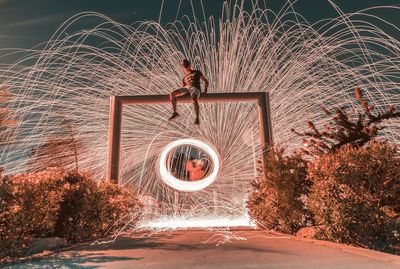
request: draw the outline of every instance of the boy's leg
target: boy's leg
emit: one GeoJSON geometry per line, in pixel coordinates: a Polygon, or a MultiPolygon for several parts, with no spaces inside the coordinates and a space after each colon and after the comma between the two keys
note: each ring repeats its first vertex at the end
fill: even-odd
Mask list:
{"type": "Polygon", "coordinates": [[[194,124],[198,125],[200,124],[199,119],[199,109],[200,111],[198,101],[199,93],[195,92],[191,92],[193,93],[191,95],[193,104],[196,117],[194,124]]]}
{"type": "Polygon", "coordinates": [[[171,117],[170,116],[170,120],[178,116],[179,115],[177,112],[177,97],[180,96],[184,95],[190,92],[189,91],[189,90],[185,88],[180,88],[176,90],[175,90],[170,93],[170,100],[172,105],[173,111],[173,113],[171,117]]]}

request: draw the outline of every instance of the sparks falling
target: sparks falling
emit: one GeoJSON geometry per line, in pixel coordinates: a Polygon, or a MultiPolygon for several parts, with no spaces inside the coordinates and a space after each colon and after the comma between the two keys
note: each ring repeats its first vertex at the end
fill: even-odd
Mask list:
{"type": "MultiPolygon", "coordinates": [[[[361,87],[378,111],[384,111],[389,104],[400,105],[400,43],[394,36],[399,36],[399,27],[371,15],[375,9],[366,10],[351,14],[344,14],[338,9],[338,17],[310,24],[288,4],[277,14],[257,4],[248,12],[239,1],[233,4],[225,4],[220,20],[185,17],[164,27],[155,21],[146,21],[131,26],[122,24],[98,13],[80,13],[66,21],[42,48],[17,52],[24,56],[13,65],[0,66],[1,81],[9,86],[13,97],[7,106],[19,119],[15,134],[1,152],[1,164],[5,166],[7,174],[47,168],[50,160],[39,156],[35,150],[47,143],[49,139],[72,132],[79,144],[77,157],[80,171],[88,171],[99,180],[105,177],[107,164],[109,97],[115,95],[134,95],[167,94],[178,87],[183,73],[177,61],[184,58],[190,59],[194,67],[200,69],[210,81],[209,92],[237,92],[266,91],[270,92],[274,142],[290,152],[301,146],[299,139],[290,130],[303,128],[309,120],[322,126],[327,120],[319,108],[322,104],[328,109],[348,105],[355,85],[361,87]],[[80,21],[88,18],[97,19],[98,27],[72,32],[80,21]],[[383,23],[391,29],[391,35],[382,30],[383,23]],[[65,121],[70,126],[66,132],[65,121]]],[[[245,200],[251,188],[249,183],[256,175],[256,164],[261,155],[258,137],[258,122],[255,104],[230,103],[226,104],[200,104],[202,126],[193,126],[193,114],[191,105],[179,105],[181,117],[177,121],[167,122],[172,107],[165,105],[138,105],[124,108],[123,117],[121,183],[133,185],[149,206],[149,215],[153,219],[174,216],[179,219],[208,219],[214,215],[222,219],[247,219],[245,200]],[[187,138],[207,141],[215,147],[220,159],[220,166],[217,180],[205,189],[194,193],[178,192],[162,182],[158,170],[158,159],[163,147],[174,141],[187,138]]],[[[399,145],[400,133],[398,120],[391,120],[383,136],[399,145]]],[[[72,160],[66,167],[76,168],[72,160]]]]}

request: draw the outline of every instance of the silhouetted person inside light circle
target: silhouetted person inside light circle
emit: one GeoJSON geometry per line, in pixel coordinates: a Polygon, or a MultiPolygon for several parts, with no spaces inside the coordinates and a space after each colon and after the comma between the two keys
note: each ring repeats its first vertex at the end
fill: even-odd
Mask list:
{"type": "Polygon", "coordinates": [[[200,80],[203,80],[205,84],[204,93],[207,93],[209,83],[200,70],[192,70],[190,60],[185,59],[179,62],[184,72],[184,76],[182,80],[182,88],[175,90],[170,93],[170,100],[172,104],[173,109],[173,113],[169,120],[171,120],[179,116],[177,109],[177,97],[185,95],[190,93],[194,107],[196,118],[194,124],[198,125],[200,124],[199,117],[199,108],[198,99],[201,93],[201,86],[200,80]]]}
{"type": "Polygon", "coordinates": [[[204,178],[205,174],[204,165],[204,161],[202,160],[188,160],[186,164],[186,170],[188,171],[189,175],[189,180],[192,181],[200,180],[204,178]]]}

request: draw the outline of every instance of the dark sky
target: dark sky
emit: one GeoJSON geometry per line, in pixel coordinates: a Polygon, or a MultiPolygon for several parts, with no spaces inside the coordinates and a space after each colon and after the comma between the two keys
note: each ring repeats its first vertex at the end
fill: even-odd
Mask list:
{"type": "MultiPolygon", "coordinates": [[[[142,20],[158,20],[161,7],[163,0],[0,0],[0,48],[30,48],[39,43],[46,41],[65,20],[75,14],[86,11],[95,11],[106,15],[119,22],[130,24],[142,20]]],[[[336,12],[327,0],[299,0],[295,6],[296,10],[312,22],[324,18],[336,16],[336,12]]],[[[352,12],[373,6],[382,5],[400,5],[400,0],[333,0],[344,12],[352,12]]],[[[165,23],[174,20],[178,10],[179,0],[164,0],[161,23],[165,23]]],[[[221,14],[222,0],[202,0],[207,16],[213,15],[218,18],[221,14]]],[[[201,11],[200,0],[183,0],[178,18],[185,14],[191,15],[192,11],[190,3],[193,2],[196,11],[201,11]]],[[[386,11],[381,11],[376,13],[400,27],[400,12],[386,11]]],[[[266,2],[269,7],[277,11],[287,0],[261,0],[266,2]]],[[[91,26],[89,21],[85,27],[91,26]]],[[[249,4],[250,0],[246,0],[249,4]]]]}

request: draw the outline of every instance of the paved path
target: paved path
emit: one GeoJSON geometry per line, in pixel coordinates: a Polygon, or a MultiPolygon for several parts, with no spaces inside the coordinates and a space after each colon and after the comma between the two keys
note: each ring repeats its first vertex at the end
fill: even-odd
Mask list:
{"type": "Polygon", "coordinates": [[[388,268],[400,268],[400,257],[351,247],[318,241],[306,241],[268,233],[263,231],[251,230],[238,230],[232,233],[219,233],[214,231],[198,230],[187,230],[189,231],[166,232],[151,236],[141,234],[130,237],[120,237],[113,243],[104,244],[92,246],[88,245],[83,245],[43,258],[15,265],[10,268],[130,268],[139,269],[144,268],[148,269],[159,268],[166,269],[203,268],[208,269],[219,268],[235,269],[258,268],[316,268],[320,269],[331,268],[373,269],[388,268]]]}

